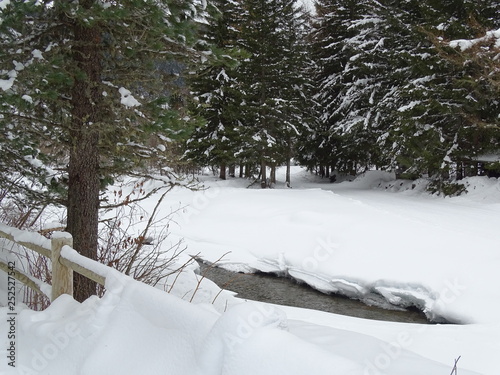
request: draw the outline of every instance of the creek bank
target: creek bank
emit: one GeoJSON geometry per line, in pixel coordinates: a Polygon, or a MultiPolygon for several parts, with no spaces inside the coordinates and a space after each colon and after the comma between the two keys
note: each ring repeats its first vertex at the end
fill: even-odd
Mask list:
{"type": "MultiPolygon", "coordinates": [[[[414,307],[404,308],[393,306],[389,309],[366,304],[358,300],[349,298],[339,294],[325,294],[304,283],[300,283],[289,277],[283,277],[273,274],[259,272],[253,273],[237,273],[205,263],[198,259],[200,267],[200,274],[216,283],[221,288],[235,292],[238,298],[289,306],[305,308],[361,318],[368,319],[409,323],[430,324],[435,323],[429,321],[423,312],[414,307]]],[[[442,321],[438,323],[448,323],[442,321]]]]}

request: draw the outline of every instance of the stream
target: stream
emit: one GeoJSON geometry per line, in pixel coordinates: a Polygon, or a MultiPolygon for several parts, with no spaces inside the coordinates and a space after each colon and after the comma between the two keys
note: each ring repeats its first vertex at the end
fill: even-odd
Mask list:
{"type": "Polygon", "coordinates": [[[412,310],[390,310],[367,305],[360,301],[351,299],[340,295],[322,293],[304,284],[300,284],[291,278],[281,277],[263,273],[248,274],[231,272],[221,268],[210,266],[199,261],[200,269],[200,274],[211,280],[220,287],[237,293],[238,298],[317,310],[338,314],[361,318],[388,321],[426,324],[430,323],[424,313],[416,309],[412,310]]]}

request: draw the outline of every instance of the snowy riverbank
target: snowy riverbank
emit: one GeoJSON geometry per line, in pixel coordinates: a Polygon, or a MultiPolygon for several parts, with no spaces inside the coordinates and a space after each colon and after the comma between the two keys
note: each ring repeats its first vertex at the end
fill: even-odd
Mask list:
{"type": "MultiPolygon", "coordinates": [[[[17,316],[16,369],[9,367],[6,361],[0,362],[0,372],[8,374],[134,374],[142,371],[151,374],[395,374],[450,374],[455,359],[461,356],[458,373],[497,375],[496,355],[500,350],[500,325],[498,321],[500,248],[500,185],[497,179],[474,178],[468,180],[470,193],[463,197],[449,198],[430,196],[417,184],[394,183],[388,175],[373,173],[353,182],[331,184],[295,167],[290,190],[280,184],[273,190],[245,189],[249,181],[237,179],[219,181],[209,176],[204,177],[208,190],[195,192],[177,189],[168,194],[162,208],[166,212],[179,208],[170,227],[173,237],[184,238],[188,252],[213,262],[223,256],[219,264],[236,271],[260,271],[284,273],[324,291],[335,291],[376,304],[416,305],[431,318],[465,323],[460,325],[422,325],[372,321],[303,309],[243,302],[227,292],[217,295],[219,289],[207,280],[203,280],[192,305],[182,300],[191,298],[197,283],[196,276],[190,268],[176,281],[171,295],[119,276],[109,283],[105,297],[79,304],[64,296],[42,313],[20,308],[17,316]]],[[[6,334],[0,338],[0,354],[6,359],[9,343],[6,334]]],[[[1,332],[7,332],[7,319],[0,321],[1,332]]]]}
{"type": "MultiPolygon", "coordinates": [[[[215,182],[206,192],[195,192],[188,198],[184,192],[180,192],[179,200],[190,204],[177,218],[178,226],[171,229],[179,236],[185,238],[190,252],[212,262],[229,252],[219,263],[225,268],[237,271],[253,271],[284,273],[326,292],[337,292],[375,304],[415,305],[437,322],[443,317],[450,321],[462,323],[497,322],[497,312],[490,309],[491,300],[488,286],[500,283],[500,274],[496,272],[500,255],[499,233],[497,229],[500,224],[500,185],[496,179],[476,178],[467,181],[471,193],[463,197],[449,198],[428,195],[418,183],[413,190],[411,184],[391,181],[390,175],[374,172],[353,182],[334,184],[324,182],[297,168],[295,188],[267,190],[253,189],[241,189],[242,180],[215,182]]],[[[175,200],[175,192],[170,198],[175,200]]]]}

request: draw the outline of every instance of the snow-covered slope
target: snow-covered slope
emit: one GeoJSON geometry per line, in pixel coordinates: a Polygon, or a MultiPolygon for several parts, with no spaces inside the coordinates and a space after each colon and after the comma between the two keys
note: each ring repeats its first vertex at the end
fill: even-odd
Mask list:
{"type": "Polygon", "coordinates": [[[448,198],[427,195],[419,182],[415,187],[403,181],[396,182],[387,174],[374,172],[353,182],[334,184],[326,182],[305,182],[304,172],[298,169],[296,177],[300,188],[263,190],[227,186],[241,181],[214,182],[208,191],[191,193],[189,198],[183,191],[178,199],[190,205],[177,219],[179,226],[173,229],[176,234],[186,239],[190,252],[211,261],[230,251],[219,264],[226,268],[239,271],[257,270],[265,272],[286,273],[323,291],[338,292],[376,304],[383,304],[387,301],[399,305],[414,305],[425,311],[429,318],[439,321],[443,318],[449,321],[468,323],[497,321],[497,311],[490,309],[492,291],[489,286],[500,285],[500,273],[496,272],[499,258],[500,220],[500,185],[497,179],[476,178],[465,181],[469,186],[470,194],[462,197],[448,198]]]}
{"type": "MultiPolygon", "coordinates": [[[[2,374],[90,374],[94,375],[125,374],[214,375],[289,374],[294,375],[319,374],[414,374],[439,375],[447,372],[451,367],[415,354],[405,346],[413,341],[410,327],[401,326],[396,342],[386,342],[366,334],[306,322],[302,319],[289,319],[286,312],[276,306],[250,302],[235,304],[224,313],[217,313],[211,304],[192,304],[174,296],[124,277],[115,279],[107,285],[108,291],[102,299],[92,298],[81,304],[64,295],[58,299],[44,312],[35,312],[25,309],[19,312],[17,318],[15,368],[8,366],[4,360],[0,368],[2,374]]],[[[3,332],[8,323],[3,319],[0,323],[3,332]]],[[[468,371],[460,371],[465,375],[473,375],[468,371]]]]}
{"type": "MultiPolygon", "coordinates": [[[[196,288],[197,278],[191,269],[186,269],[169,294],[120,276],[110,279],[104,299],[93,298],[80,305],[68,297],[59,298],[45,312],[33,312],[18,306],[15,349],[16,369],[8,366],[9,347],[7,309],[0,309],[1,354],[0,374],[134,374],[141,372],[152,374],[412,374],[449,374],[457,357],[462,356],[458,364],[460,374],[498,374],[496,356],[500,349],[500,324],[497,320],[500,255],[499,251],[500,185],[497,179],[476,178],[467,180],[469,195],[455,198],[430,196],[422,190],[423,182],[412,184],[393,180],[392,176],[375,172],[353,182],[331,184],[296,167],[293,177],[293,189],[286,189],[282,183],[272,190],[246,189],[248,181],[238,179],[220,181],[208,176],[204,177],[208,190],[195,192],[180,189],[169,193],[163,208],[164,212],[180,207],[170,228],[175,236],[186,238],[189,252],[213,262],[227,252],[221,262],[226,268],[247,271],[256,270],[285,273],[325,291],[336,291],[374,303],[414,304],[425,310],[429,317],[467,323],[462,325],[422,325],[373,321],[308,310],[237,300],[229,291],[217,296],[218,288],[206,279],[195,295],[195,303],[188,303],[196,288]]],[[[146,211],[155,204],[154,199],[145,205],[146,211]]]]}

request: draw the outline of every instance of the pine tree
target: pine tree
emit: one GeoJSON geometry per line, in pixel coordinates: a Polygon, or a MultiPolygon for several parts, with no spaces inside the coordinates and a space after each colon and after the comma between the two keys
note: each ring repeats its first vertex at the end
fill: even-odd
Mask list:
{"type": "Polygon", "coordinates": [[[315,113],[312,109],[311,92],[312,88],[311,61],[308,51],[306,37],[309,30],[308,15],[304,9],[296,7],[295,1],[284,1],[280,13],[282,17],[279,28],[283,38],[283,48],[282,61],[278,72],[278,79],[281,84],[278,93],[278,100],[275,105],[278,112],[277,143],[278,153],[272,166],[271,183],[276,183],[275,172],[276,166],[285,164],[287,168],[285,181],[287,186],[291,186],[290,171],[292,158],[295,156],[298,139],[308,132],[309,127],[315,120],[315,113]]]}
{"type": "Polygon", "coordinates": [[[312,58],[310,66],[312,85],[311,96],[313,97],[311,109],[316,117],[316,121],[312,122],[307,132],[300,138],[298,148],[298,160],[302,165],[306,165],[312,171],[316,165],[327,166],[327,171],[334,164],[333,159],[337,140],[329,130],[331,125],[328,114],[331,110],[329,98],[329,94],[326,89],[329,85],[325,84],[329,77],[334,74],[338,69],[334,61],[338,53],[336,48],[338,44],[335,39],[337,24],[330,22],[330,18],[335,9],[335,3],[324,1],[316,1],[315,6],[315,15],[311,16],[309,22],[310,26],[308,39],[309,45],[308,52],[312,58]]]}
{"type": "Polygon", "coordinates": [[[491,9],[487,6],[485,14],[475,3],[467,1],[436,1],[415,2],[407,1],[398,11],[398,19],[408,22],[413,22],[414,47],[410,50],[412,59],[408,83],[400,90],[403,101],[398,108],[397,128],[392,139],[399,146],[397,158],[399,162],[418,174],[427,173],[439,180],[448,176],[457,163],[470,158],[486,147],[491,147],[491,141],[497,138],[488,126],[483,126],[486,118],[492,119],[491,114],[496,112],[496,94],[474,78],[473,70],[478,68],[465,64],[461,66],[446,58],[436,45],[437,38],[464,37],[473,37],[489,22],[491,9]]]}
{"type": "Polygon", "coordinates": [[[486,117],[490,125],[496,115],[498,106],[494,88],[474,78],[472,71],[481,68],[473,64],[458,64],[449,58],[444,58],[445,50],[436,47],[440,38],[477,35],[481,28],[490,27],[497,5],[485,0],[479,8],[469,0],[444,1],[386,0],[378,2],[317,2],[317,18],[312,35],[314,56],[318,67],[316,99],[322,112],[314,137],[318,149],[317,156],[319,163],[331,163],[341,169],[358,171],[360,167],[378,166],[391,169],[398,167],[409,176],[434,175],[438,179],[448,175],[451,168],[463,158],[469,158],[480,150],[497,144],[491,126],[482,126],[486,117]],[[332,155],[327,159],[328,148],[332,155]]]}
{"type": "Polygon", "coordinates": [[[242,25],[241,46],[252,55],[242,62],[240,70],[245,103],[242,107],[243,121],[243,144],[244,156],[247,161],[260,164],[261,186],[265,187],[267,183],[267,166],[275,167],[290,160],[295,139],[301,132],[300,128],[303,124],[306,98],[303,91],[305,82],[304,71],[307,64],[301,29],[300,11],[291,0],[246,0],[245,5],[246,12],[242,25]]]}
{"type": "Polygon", "coordinates": [[[383,100],[390,85],[387,81],[390,68],[389,60],[391,53],[386,41],[385,29],[386,25],[379,4],[369,1],[320,2],[316,4],[318,17],[315,22],[312,34],[313,55],[318,66],[316,77],[317,92],[315,98],[321,111],[320,122],[322,136],[319,146],[322,151],[320,164],[331,165],[339,170],[354,173],[359,169],[364,169],[382,163],[377,141],[383,133],[382,122],[384,116],[378,103],[383,100]]]}
{"type": "Polygon", "coordinates": [[[498,100],[500,93],[499,79],[498,48],[497,39],[493,37],[494,33],[500,26],[500,4],[496,1],[485,0],[480,2],[471,1],[455,2],[450,1],[441,3],[435,6],[440,10],[440,6],[447,6],[449,13],[453,15],[450,19],[444,20],[434,28],[430,28],[431,37],[442,58],[449,62],[457,73],[453,78],[453,90],[465,92],[460,102],[461,106],[459,113],[463,127],[460,131],[461,136],[456,148],[457,161],[467,160],[481,153],[498,152],[500,140],[499,125],[500,102],[498,100]],[[469,49],[459,42],[454,43],[458,48],[451,49],[443,46],[449,46],[449,41],[455,39],[463,40],[467,44],[471,44],[469,49]]]}
{"type": "MultiPolygon", "coordinates": [[[[213,4],[219,15],[207,19],[205,44],[215,51],[215,58],[208,60],[208,64],[193,78],[193,90],[197,97],[195,112],[204,118],[204,124],[198,127],[188,141],[186,157],[205,165],[221,165],[221,177],[225,176],[225,165],[238,163],[248,171],[256,165],[260,166],[262,185],[267,185],[266,173],[268,165],[274,170],[276,166],[286,163],[289,169],[295,143],[312,116],[308,112],[308,77],[305,71],[309,63],[304,38],[306,27],[305,16],[300,8],[296,8],[293,0],[248,0],[240,2],[216,0],[213,4]]],[[[291,179],[287,172],[287,183],[291,179]]],[[[271,181],[275,182],[272,174],[271,181]]]]}
{"type": "MultiPolygon", "coordinates": [[[[58,200],[67,206],[67,230],[73,235],[75,248],[89,258],[96,259],[99,192],[112,177],[137,166],[141,159],[154,152],[146,143],[151,134],[165,133],[175,117],[169,104],[174,86],[167,84],[170,73],[161,68],[161,62],[170,59],[179,59],[186,54],[186,43],[194,37],[192,20],[197,10],[191,2],[135,0],[116,2],[102,2],[91,0],[72,2],[58,0],[45,2],[33,1],[7,3],[0,11],[0,85],[0,129],[4,136],[0,142],[3,181],[20,188],[11,192],[31,191],[33,186],[18,177],[26,172],[28,177],[37,178],[42,189],[56,184],[59,193],[58,200]]],[[[95,285],[84,278],[75,277],[75,297],[80,301],[95,293],[95,285]]]]}
{"type": "Polygon", "coordinates": [[[191,80],[192,91],[195,96],[195,105],[194,112],[203,118],[201,125],[197,127],[188,140],[185,157],[202,165],[220,165],[220,178],[226,179],[226,167],[239,161],[236,155],[240,148],[239,121],[239,115],[242,98],[241,88],[238,82],[237,70],[240,60],[246,56],[245,52],[238,46],[239,32],[238,28],[243,11],[239,2],[232,0],[217,0],[210,4],[212,8],[206,20],[206,28],[200,48],[205,49],[209,57],[204,65],[191,80]]]}

